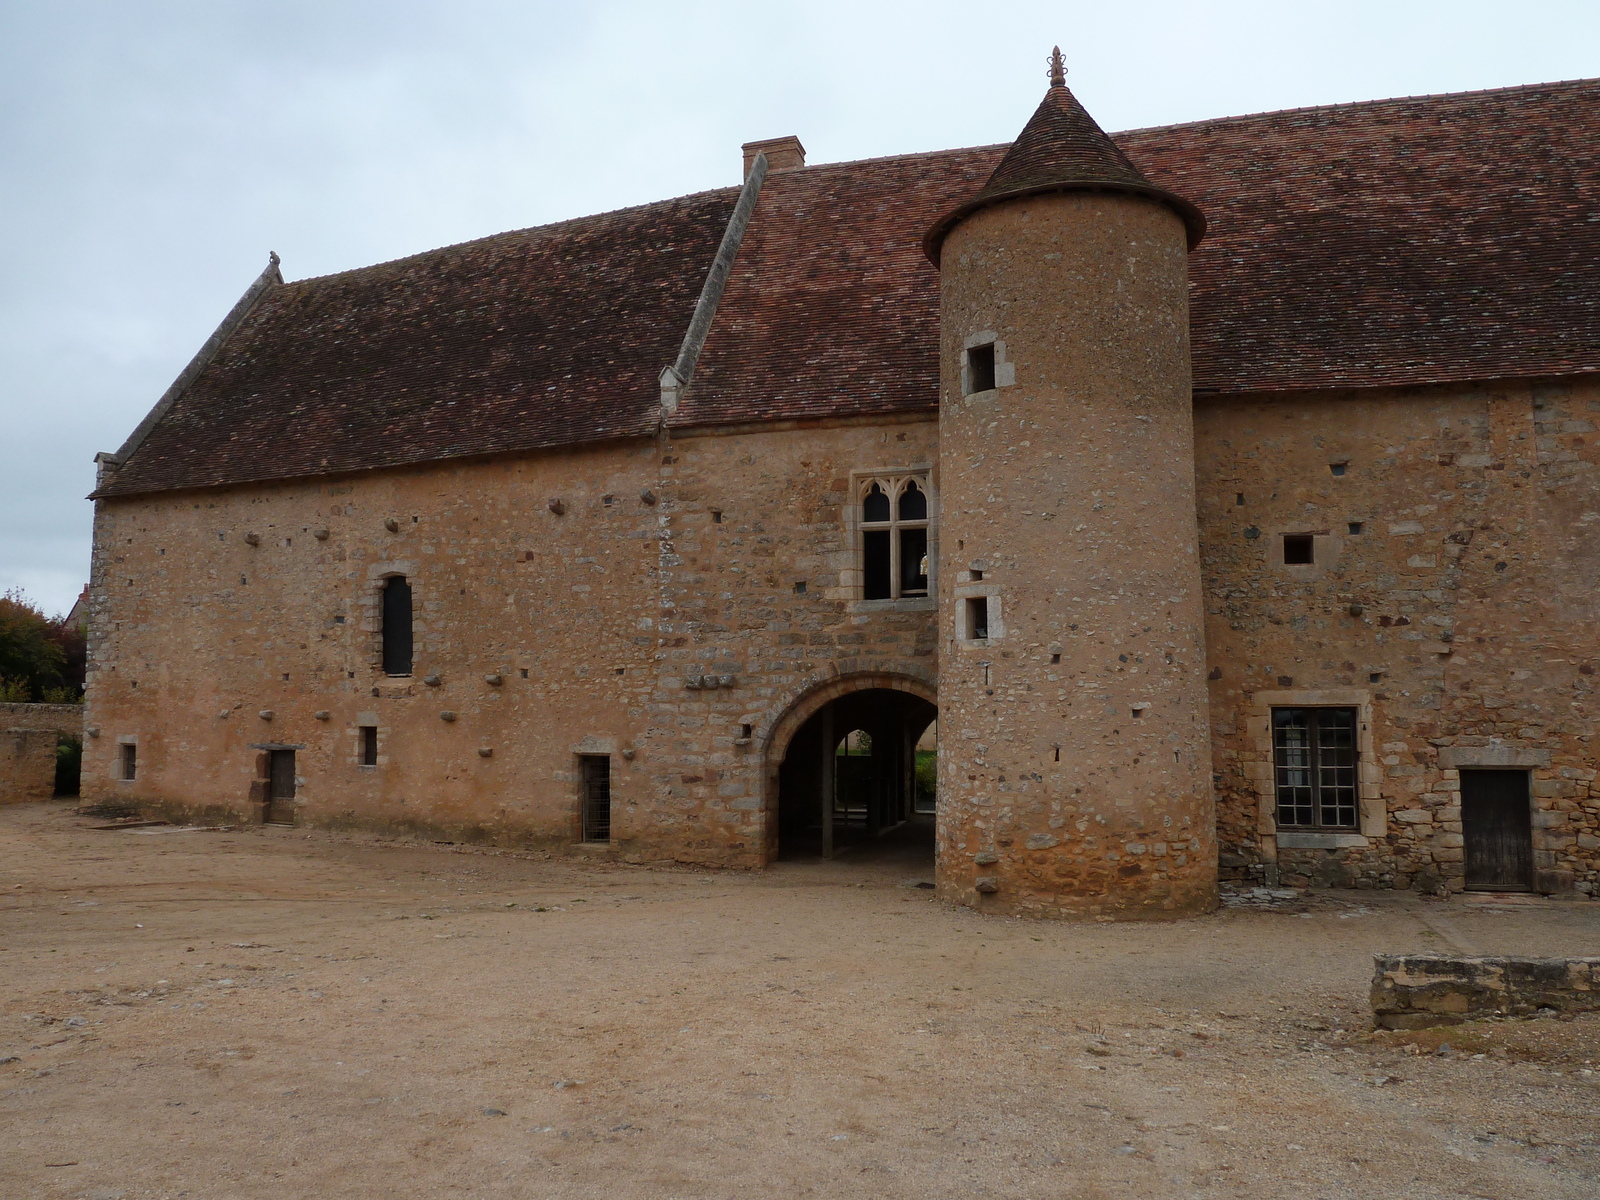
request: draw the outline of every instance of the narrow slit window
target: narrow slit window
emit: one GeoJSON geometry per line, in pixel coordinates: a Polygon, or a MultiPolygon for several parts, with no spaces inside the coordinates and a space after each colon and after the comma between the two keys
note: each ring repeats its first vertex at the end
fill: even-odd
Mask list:
{"type": "Polygon", "coordinates": [[[981,640],[989,638],[989,602],[987,597],[971,597],[964,600],[964,612],[965,624],[964,635],[967,640],[981,640]]]}
{"type": "Polygon", "coordinates": [[[581,841],[607,843],[611,838],[610,757],[601,755],[580,755],[581,773],[581,841]]]}
{"type": "Polygon", "coordinates": [[[386,579],[383,586],[381,611],[382,665],[386,675],[411,675],[413,665],[413,619],[412,590],[406,578],[398,575],[386,579]]]}
{"type": "Polygon", "coordinates": [[[378,762],[378,730],[376,726],[360,726],[361,764],[365,766],[376,766],[378,762]]]}
{"type": "Polygon", "coordinates": [[[1283,539],[1283,562],[1287,565],[1305,565],[1314,563],[1314,540],[1312,534],[1284,534],[1283,539]]]}
{"type": "Polygon", "coordinates": [[[1284,708],[1272,710],[1277,819],[1279,828],[1354,830],[1358,823],[1356,709],[1346,708],[1284,708]]]}
{"type": "Polygon", "coordinates": [[[137,746],[133,744],[123,744],[120,748],[120,764],[119,779],[126,781],[136,780],[137,770],[137,746]]]}
{"type": "Polygon", "coordinates": [[[973,347],[967,351],[968,369],[968,384],[967,395],[993,390],[996,385],[995,356],[995,346],[991,343],[986,345],[973,347]]]}
{"type": "Polygon", "coordinates": [[[875,479],[865,483],[861,498],[862,597],[869,600],[926,597],[930,591],[930,502],[924,481],[916,477],[875,479]]]}

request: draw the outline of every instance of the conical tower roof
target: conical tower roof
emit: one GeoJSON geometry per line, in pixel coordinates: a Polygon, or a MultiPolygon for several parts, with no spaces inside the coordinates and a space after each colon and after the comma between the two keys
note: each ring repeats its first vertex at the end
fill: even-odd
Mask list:
{"type": "Polygon", "coordinates": [[[976,210],[1005,199],[1057,191],[1116,191],[1148,196],[1168,205],[1185,221],[1191,251],[1201,241],[1206,229],[1205,216],[1191,203],[1150,183],[1085,110],[1065,85],[1065,72],[1058,46],[1052,56],[1051,85],[1046,96],[982,189],[973,198],[941,218],[924,237],[922,246],[937,267],[943,240],[955,225],[976,210]]]}

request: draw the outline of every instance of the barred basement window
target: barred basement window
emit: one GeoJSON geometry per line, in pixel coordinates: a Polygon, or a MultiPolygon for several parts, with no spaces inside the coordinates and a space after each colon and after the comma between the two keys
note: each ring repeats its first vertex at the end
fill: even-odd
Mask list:
{"type": "Polygon", "coordinates": [[[923,597],[929,595],[929,502],[925,480],[914,477],[872,479],[862,484],[860,525],[862,552],[863,598],[871,600],[923,597]]]}
{"type": "Polygon", "coordinates": [[[1272,715],[1277,818],[1279,828],[1347,830],[1357,829],[1357,771],[1356,710],[1352,708],[1273,708],[1272,715]]]}
{"type": "Polygon", "coordinates": [[[411,675],[413,663],[413,629],[412,590],[405,577],[397,575],[386,579],[382,590],[381,621],[383,671],[388,675],[411,675]]]}

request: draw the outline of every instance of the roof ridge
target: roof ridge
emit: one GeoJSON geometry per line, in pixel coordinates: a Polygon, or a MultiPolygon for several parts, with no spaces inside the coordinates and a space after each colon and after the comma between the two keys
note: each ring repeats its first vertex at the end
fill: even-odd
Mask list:
{"type": "Polygon", "coordinates": [[[969,146],[948,147],[940,149],[884,155],[822,163],[809,163],[803,168],[791,172],[797,176],[832,168],[875,164],[905,159],[925,158],[960,153],[975,153],[987,150],[1006,150],[1012,142],[999,142],[969,146]]]}
{"type": "Polygon", "coordinates": [[[1385,105],[1421,101],[1463,98],[1534,91],[1559,87],[1571,87],[1584,84],[1600,84],[1600,77],[1582,77],[1575,79],[1452,92],[1416,94],[1358,101],[1348,101],[1251,112],[1168,124],[1136,127],[1116,131],[1107,135],[1114,139],[1120,136],[1214,125],[1265,117],[1345,109],[1369,109],[1385,105]]]}
{"type": "Polygon", "coordinates": [[[308,276],[286,281],[286,287],[356,276],[369,272],[413,262],[443,252],[534,233],[557,232],[564,228],[587,222],[639,212],[724,193],[736,198],[742,185],[728,185],[649,202],[580,215],[542,224],[497,232],[442,245],[390,259],[315,276],[308,276]]]}

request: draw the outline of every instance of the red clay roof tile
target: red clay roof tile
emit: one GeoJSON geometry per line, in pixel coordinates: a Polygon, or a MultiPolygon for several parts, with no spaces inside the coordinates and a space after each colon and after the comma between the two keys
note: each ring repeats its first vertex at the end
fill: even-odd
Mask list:
{"type": "MultiPolygon", "coordinates": [[[[1600,82],[1584,81],[1265,114],[1118,134],[1115,142],[1152,183],[1194,201],[1211,219],[1207,239],[1190,258],[1194,383],[1197,393],[1286,391],[1568,375],[1600,370],[1600,82]]],[[[455,246],[389,264],[274,288],[100,494],[115,495],[363,469],[651,434],[658,416],[658,371],[672,361],[738,191],[729,189],[455,246]]],[[[938,400],[938,278],[918,242],[934,218],[974,194],[1007,152],[999,146],[777,171],[768,178],[689,392],[673,421],[676,426],[933,410],[938,400]]]]}

